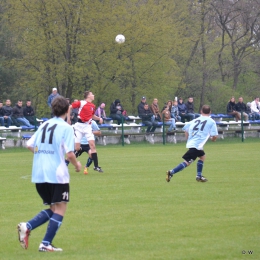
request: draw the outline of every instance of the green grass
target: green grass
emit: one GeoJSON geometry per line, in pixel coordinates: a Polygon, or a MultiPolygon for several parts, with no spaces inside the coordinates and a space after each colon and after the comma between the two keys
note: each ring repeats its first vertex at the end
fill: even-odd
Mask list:
{"type": "MultiPolygon", "coordinates": [[[[180,259],[260,259],[259,238],[260,215],[259,199],[260,195],[259,157],[259,139],[246,139],[244,143],[237,139],[220,141],[213,143],[207,143],[205,147],[207,157],[204,167],[204,175],[210,180],[206,183],[195,182],[196,170],[196,163],[174,176],[169,184],[165,180],[165,172],[180,163],[186,150],[185,143],[161,145],[133,144],[125,146],[98,146],[100,164],[104,170],[104,174],[96,173],[91,167],[90,174],[76,173],[70,165],[71,181],[71,199],[63,223],[54,240],[54,245],[63,248],[64,252],[48,253],[48,259],[89,259],[112,260],[180,259]],[[253,254],[249,255],[247,250],[253,250],[253,254]],[[241,253],[246,249],[246,254],[241,253]]],[[[37,251],[47,225],[40,226],[31,233],[28,250],[23,250],[18,243],[16,228],[17,223],[29,220],[43,208],[33,185],[30,181],[32,154],[25,149],[7,149],[0,152],[1,168],[0,172],[1,184],[0,211],[0,259],[46,259],[46,255],[37,251]]],[[[83,165],[87,157],[84,153],[80,158],[83,165]]]]}

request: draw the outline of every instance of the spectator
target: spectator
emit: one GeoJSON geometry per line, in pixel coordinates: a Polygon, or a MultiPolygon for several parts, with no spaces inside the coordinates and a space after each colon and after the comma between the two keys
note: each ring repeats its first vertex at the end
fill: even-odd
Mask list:
{"type": "Polygon", "coordinates": [[[124,121],[125,117],[122,114],[122,113],[124,110],[121,104],[119,99],[117,99],[111,104],[110,109],[110,116],[113,120],[117,120],[118,125],[120,125],[123,119],[124,121]]]}
{"type": "Polygon", "coordinates": [[[243,103],[243,97],[239,97],[238,102],[237,104],[236,102],[235,109],[238,113],[239,111],[240,117],[241,119],[241,113],[243,116],[244,121],[248,121],[248,114],[246,112],[247,108],[245,103],[243,103]]]}
{"type": "Polygon", "coordinates": [[[259,120],[260,118],[260,110],[259,97],[255,97],[254,101],[251,102],[251,111],[253,114],[253,118],[254,116],[255,120],[259,120]]]}
{"type": "Polygon", "coordinates": [[[158,122],[153,120],[153,114],[151,110],[148,105],[149,104],[144,104],[144,106],[142,109],[141,106],[139,112],[139,116],[142,120],[142,123],[146,126],[148,126],[146,132],[147,133],[153,133],[155,130],[158,124],[158,122]]]}
{"type": "Polygon", "coordinates": [[[189,97],[187,102],[186,105],[187,112],[186,115],[189,116],[190,120],[190,121],[194,119],[199,117],[201,115],[197,113],[194,113],[194,108],[193,97],[189,97]]]}
{"type": "Polygon", "coordinates": [[[5,126],[4,121],[4,116],[3,103],[4,102],[0,101],[0,124],[1,126],[5,126]]]}
{"type": "Polygon", "coordinates": [[[158,99],[156,98],[155,97],[150,107],[150,109],[152,112],[154,116],[153,119],[159,122],[163,121],[160,119],[162,118],[159,107],[158,103],[158,99]]]}
{"type": "Polygon", "coordinates": [[[146,103],[146,98],[147,97],[143,96],[140,103],[139,104],[137,108],[138,110],[138,114],[140,118],[140,114],[143,113],[144,107],[144,106],[146,103]]]}
{"type": "Polygon", "coordinates": [[[24,125],[30,127],[32,126],[29,121],[25,118],[23,114],[22,101],[20,100],[19,99],[15,107],[13,107],[13,117],[15,122],[17,120],[19,124],[24,125]]]}
{"type": "Polygon", "coordinates": [[[166,108],[164,109],[162,113],[163,121],[165,125],[169,125],[170,127],[168,128],[168,132],[172,132],[171,131],[176,129],[175,120],[174,118],[171,118],[171,103],[172,105],[171,101],[168,101],[167,104],[166,108]]]}
{"type": "MultiPolygon", "coordinates": [[[[58,91],[57,93],[57,88],[53,88],[52,91],[52,95],[51,93],[48,97],[47,103],[50,108],[51,108],[51,104],[54,99],[59,96],[58,91]]],[[[51,117],[53,117],[53,113],[51,111],[51,117]]]]}
{"type": "Polygon", "coordinates": [[[165,102],[165,106],[164,104],[162,111],[160,112],[163,112],[167,107],[170,112],[171,112],[172,105],[172,101],[170,100],[168,100],[166,104],[165,102]]]}
{"type": "Polygon", "coordinates": [[[12,123],[12,122],[11,118],[13,114],[13,110],[11,106],[11,102],[10,99],[7,99],[5,104],[7,105],[3,106],[4,116],[3,115],[4,119],[4,123],[5,123],[7,128],[9,128],[9,127],[12,123]]]}
{"type": "Polygon", "coordinates": [[[187,114],[187,110],[186,106],[183,102],[183,101],[182,97],[180,97],[178,102],[178,106],[179,114],[181,118],[181,122],[185,123],[185,119],[189,120],[189,116],[185,115],[187,114]]]}
{"type": "Polygon", "coordinates": [[[233,95],[227,105],[227,114],[230,115],[234,116],[236,121],[240,120],[241,118],[240,113],[236,111],[235,104],[236,106],[235,101],[235,99],[233,95]]]}
{"type": "MultiPolygon", "coordinates": [[[[71,124],[76,124],[74,123],[78,122],[78,113],[79,109],[77,108],[72,108],[71,111],[71,115],[70,116],[71,120],[71,124]]],[[[74,102],[77,102],[78,100],[79,99],[74,99],[74,102]]]]}
{"type": "Polygon", "coordinates": [[[106,119],[105,107],[105,103],[101,103],[101,104],[97,109],[95,112],[95,115],[103,119],[106,119]]]}
{"type": "Polygon", "coordinates": [[[35,115],[33,107],[31,105],[31,100],[28,99],[26,103],[26,105],[23,110],[23,114],[26,119],[28,120],[31,125],[35,125],[35,115]]]}
{"type": "Polygon", "coordinates": [[[246,106],[246,113],[248,114],[248,118],[251,120],[255,120],[254,114],[252,113],[251,108],[251,104],[249,101],[246,106]]]}
{"type": "Polygon", "coordinates": [[[179,115],[178,104],[177,100],[174,100],[172,104],[171,111],[171,117],[175,119],[175,123],[177,121],[181,121],[181,117],[179,115]]]}

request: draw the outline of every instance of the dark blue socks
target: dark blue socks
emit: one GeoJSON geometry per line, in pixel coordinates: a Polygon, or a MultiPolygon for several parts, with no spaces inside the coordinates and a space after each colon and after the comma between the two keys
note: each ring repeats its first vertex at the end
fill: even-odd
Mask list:
{"type": "Polygon", "coordinates": [[[27,224],[27,228],[31,230],[32,230],[43,224],[49,220],[52,216],[53,215],[53,211],[50,209],[45,209],[47,210],[43,210],[37,215],[32,219],[25,224],[27,224]]]}
{"type": "Polygon", "coordinates": [[[52,243],[52,241],[61,224],[62,224],[63,216],[62,216],[58,214],[54,213],[51,218],[49,222],[45,236],[42,242],[45,246],[47,246],[52,243]]]}
{"type": "Polygon", "coordinates": [[[202,160],[198,160],[197,165],[197,176],[201,177],[202,176],[203,164],[204,162],[202,160]]]}
{"type": "Polygon", "coordinates": [[[178,166],[171,170],[171,174],[174,174],[178,172],[183,170],[186,166],[187,168],[187,164],[184,162],[183,162],[178,165],[178,166]]]}
{"type": "Polygon", "coordinates": [[[86,167],[89,167],[92,163],[93,160],[89,157],[87,162],[86,167]]]}

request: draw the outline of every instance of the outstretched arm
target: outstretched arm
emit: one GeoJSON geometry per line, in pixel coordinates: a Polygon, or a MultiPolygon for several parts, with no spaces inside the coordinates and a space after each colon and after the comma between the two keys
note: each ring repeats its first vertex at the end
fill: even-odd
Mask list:
{"type": "Polygon", "coordinates": [[[72,106],[70,104],[67,114],[67,123],[71,125],[71,118],[70,118],[72,106]]]}

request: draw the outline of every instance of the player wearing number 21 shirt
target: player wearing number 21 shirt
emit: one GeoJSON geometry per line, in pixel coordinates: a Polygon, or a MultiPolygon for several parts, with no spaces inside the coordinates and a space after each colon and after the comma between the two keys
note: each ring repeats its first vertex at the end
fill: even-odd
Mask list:
{"type": "Polygon", "coordinates": [[[169,183],[173,175],[182,170],[188,166],[194,161],[198,158],[197,167],[197,172],[196,181],[201,182],[206,182],[207,180],[202,174],[203,167],[205,159],[205,153],[203,147],[209,137],[212,141],[216,141],[218,133],[216,124],[214,120],[210,118],[211,111],[209,105],[204,105],[201,110],[201,116],[193,120],[186,124],[183,128],[187,141],[186,148],[190,149],[183,155],[184,162],[181,163],[174,168],[166,172],[166,181],[169,183]]]}

